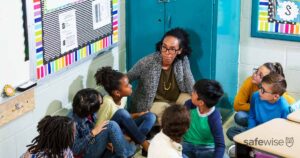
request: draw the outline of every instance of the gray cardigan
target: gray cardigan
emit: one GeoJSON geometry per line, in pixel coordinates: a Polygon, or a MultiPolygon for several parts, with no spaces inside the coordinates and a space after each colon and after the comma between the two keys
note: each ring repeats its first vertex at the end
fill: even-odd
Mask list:
{"type": "MultiPolygon", "coordinates": [[[[131,112],[140,112],[150,110],[151,107],[155,98],[160,78],[161,71],[162,67],[162,58],[159,52],[154,53],[149,55],[143,58],[136,63],[129,71],[127,75],[131,83],[132,82],[138,79],[138,84],[137,88],[133,92],[132,97],[131,108],[131,112]]],[[[182,59],[175,59],[173,65],[174,72],[177,84],[181,92],[189,93],[191,94],[195,82],[193,76],[191,72],[189,61],[187,55],[182,59]]]]}

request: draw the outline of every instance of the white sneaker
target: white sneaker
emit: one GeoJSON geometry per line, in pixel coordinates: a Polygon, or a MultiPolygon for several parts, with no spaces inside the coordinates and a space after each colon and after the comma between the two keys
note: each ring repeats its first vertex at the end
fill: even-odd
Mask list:
{"type": "Polygon", "coordinates": [[[228,149],[228,156],[231,158],[235,158],[236,156],[236,145],[231,145],[228,149]]]}
{"type": "Polygon", "coordinates": [[[249,156],[252,158],[255,158],[255,152],[253,150],[249,152],[249,156]]]}

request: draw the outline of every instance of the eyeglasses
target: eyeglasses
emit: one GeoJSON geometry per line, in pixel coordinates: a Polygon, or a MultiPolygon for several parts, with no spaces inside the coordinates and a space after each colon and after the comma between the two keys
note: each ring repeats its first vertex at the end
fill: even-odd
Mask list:
{"type": "Polygon", "coordinates": [[[253,72],[255,75],[258,71],[258,68],[253,68],[253,72]]]}
{"type": "Polygon", "coordinates": [[[253,68],[253,74],[261,78],[262,79],[264,77],[262,73],[260,71],[259,73],[259,68],[253,68]]]}
{"type": "Polygon", "coordinates": [[[164,53],[168,52],[173,55],[179,51],[180,49],[181,48],[177,49],[172,48],[168,49],[167,47],[163,46],[161,46],[161,52],[164,53]]]}
{"type": "Polygon", "coordinates": [[[266,93],[273,94],[273,92],[269,92],[265,90],[262,86],[263,85],[259,85],[259,87],[261,91],[262,94],[266,93]]]}

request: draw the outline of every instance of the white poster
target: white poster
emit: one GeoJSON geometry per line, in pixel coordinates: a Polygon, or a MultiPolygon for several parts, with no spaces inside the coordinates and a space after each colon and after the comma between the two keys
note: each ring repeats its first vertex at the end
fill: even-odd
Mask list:
{"type": "Polygon", "coordinates": [[[76,17],[75,10],[71,10],[60,14],[59,17],[60,32],[61,46],[61,53],[64,53],[77,47],[78,47],[77,34],[76,21],[76,17]]]}
{"type": "Polygon", "coordinates": [[[69,5],[80,1],[81,0],[44,0],[44,10],[47,12],[51,10],[60,9],[58,8],[64,7],[69,5]]]}
{"type": "Polygon", "coordinates": [[[92,2],[92,6],[93,20],[93,28],[94,30],[102,27],[111,23],[111,1],[109,0],[96,0],[92,2]]]}

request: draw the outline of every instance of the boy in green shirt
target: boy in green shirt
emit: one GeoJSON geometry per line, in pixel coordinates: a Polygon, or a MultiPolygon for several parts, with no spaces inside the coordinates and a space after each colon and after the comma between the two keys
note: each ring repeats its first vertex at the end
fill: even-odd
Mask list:
{"type": "Polygon", "coordinates": [[[224,136],[223,133],[221,116],[219,111],[214,107],[223,95],[223,90],[221,86],[217,81],[204,79],[197,81],[193,88],[192,99],[187,101],[185,104],[190,111],[191,122],[189,130],[185,133],[184,137],[183,148],[183,153],[190,158],[196,158],[203,157],[208,158],[212,157],[215,158],[219,158],[223,157],[225,150],[224,136]]]}

